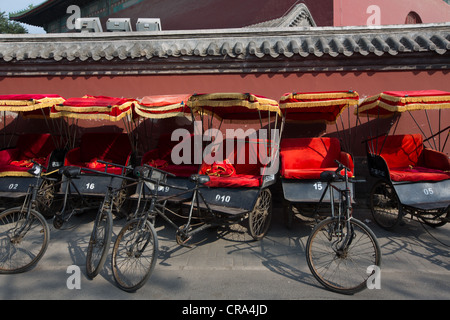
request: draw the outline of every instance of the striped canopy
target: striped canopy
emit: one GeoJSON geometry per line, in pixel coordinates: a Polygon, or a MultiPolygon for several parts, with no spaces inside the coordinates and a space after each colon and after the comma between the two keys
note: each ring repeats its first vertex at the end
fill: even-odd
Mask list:
{"type": "Polygon", "coordinates": [[[359,96],[357,92],[353,91],[332,91],[328,92],[301,92],[287,93],[280,98],[280,108],[285,116],[287,121],[306,122],[318,122],[335,123],[337,119],[346,108],[353,105],[357,105],[359,101],[359,96]]]}
{"type": "Polygon", "coordinates": [[[191,95],[187,94],[175,94],[171,95],[161,95],[147,96],[143,97],[140,101],[135,107],[135,112],[140,116],[147,118],[158,119],[182,116],[184,116],[191,113],[190,108],[185,105],[187,101],[191,95]]]}
{"type": "Polygon", "coordinates": [[[246,120],[257,120],[261,118],[267,118],[270,111],[281,115],[278,102],[274,100],[265,97],[247,93],[213,93],[211,94],[195,94],[190,97],[187,103],[194,111],[200,114],[209,114],[220,120],[246,120]]]}
{"type": "Polygon", "coordinates": [[[10,95],[0,95],[0,111],[6,111],[17,112],[21,113],[25,117],[39,117],[48,116],[50,112],[50,108],[55,105],[63,103],[65,100],[64,98],[58,95],[54,94],[12,94],[10,95]]]}
{"type": "Polygon", "coordinates": [[[94,119],[114,121],[118,121],[128,115],[131,115],[133,111],[133,107],[137,101],[133,99],[120,98],[101,96],[86,96],[79,98],[70,98],[64,101],[62,104],[54,105],[51,110],[50,116],[55,118],[60,117],[64,117],[82,119],[94,119]]]}
{"type": "Polygon", "coordinates": [[[366,114],[369,116],[386,117],[391,116],[395,113],[401,113],[407,111],[419,110],[438,109],[450,108],[450,92],[435,90],[424,90],[420,91],[388,91],[366,98],[358,107],[355,113],[362,114],[366,114]]]}

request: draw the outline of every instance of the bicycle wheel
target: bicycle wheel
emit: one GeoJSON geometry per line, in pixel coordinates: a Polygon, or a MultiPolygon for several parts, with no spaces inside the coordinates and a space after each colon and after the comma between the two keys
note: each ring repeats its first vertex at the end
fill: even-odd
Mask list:
{"type": "Polygon", "coordinates": [[[50,234],[49,227],[45,219],[39,212],[32,209],[28,215],[27,210],[21,207],[17,207],[3,211],[0,215],[0,274],[6,274],[19,273],[27,271],[37,264],[47,250],[50,234]]]}
{"type": "Polygon", "coordinates": [[[87,252],[86,263],[86,268],[88,277],[92,279],[99,273],[103,266],[107,256],[111,242],[112,234],[113,219],[110,210],[106,209],[107,210],[100,210],[97,215],[94,224],[89,243],[87,252]]]}
{"type": "Polygon", "coordinates": [[[370,194],[370,206],[373,218],[378,225],[387,230],[391,230],[399,224],[402,219],[403,215],[402,211],[401,206],[394,188],[391,184],[384,181],[378,181],[373,187],[370,194]]]}
{"type": "Polygon", "coordinates": [[[250,234],[255,240],[259,240],[263,238],[266,234],[270,226],[272,214],[272,200],[271,193],[269,189],[263,189],[260,194],[257,200],[255,207],[249,214],[248,221],[250,234]]]}
{"type": "Polygon", "coordinates": [[[430,210],[418,214],[418,218],[424,223],[429,226],[435,228],[443,226],[449,221],[450,217],[450,209],[449,207],[446,211],[438,210],[430,210]]]}
{"type": "Polygon", "coordinates": [[[112,259],[112,265],[113,275],[117,284],[122,290],[130,292],[136,291],[144,285],[151,275],[156,263],[158,250],[158,242],[155,229],[152,224],[147,220],[144,224],[142,219],[134,219],[127,223],[121,230],[114,244],[112,259]]]}
{"type": "Polygon", "coordinates": [[[354,219],[350,219],[350,228],[348,228],[346,220],[338,217],[330,217],[317,224],[308,238],[306,249],[306,256],[308,265],[313,275],[323,286],[332,291],[344,294],[354,294],[366,288],[368,278],[372,275],[367,273],[368,267],[373,265],[380,266],[381,260],[381,251],[377,240],[374,234],[368,227],[358,220],[354,219]],[[342,248],[342,244],[349,232],[351,232],[350,241],[342,248]]]}

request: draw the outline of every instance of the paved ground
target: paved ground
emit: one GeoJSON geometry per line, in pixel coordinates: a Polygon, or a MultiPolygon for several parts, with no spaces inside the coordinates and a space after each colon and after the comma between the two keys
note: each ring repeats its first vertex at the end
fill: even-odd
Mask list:
{"type": "MultiPolygon", "coordinates": [[[[416,221],[408,221],[394,232],[388,232],[381,229],[373,222],[367,209],[356,209],[354,216],[368,224],[376,234],[382,248],[383,257],[381,279],[381,289],[366,290],[353,296],[345,296],[326,291],[311,275],[305,260],[305,245],[312,225],[297,220],[291,230],[286,229],[281,218],[281,209],[276,207],[274,211],[274,220],[270,232],[263,240],[256,242],[250,240],[247,234],[240,231],[229,232],[222,230],[205,232],[205,241],[193,249],[181,247],[176,244],[174,230],[164,225],[157,225],[160,252],[158,261],[150,281],[136,293],[125,293],[116,287],[112,275],[109,257],[102,273],[92,281],[85,276],[85,254],[94,216],[88,213],[73,218],[65,230],[51,230],[51,240],[47,253],[34,269],[20,275],[0,275],[0,299],[94,299],[211,300],[243,300],[356,299],[450,299],[450,248],[438,241],[450,244],[450,225],[435,229],[428,229],[430,234],[416,221]],[[73,274],[66,271],[69,265],[79,265],[81,273],[80,289],[67,289],[67,279],[73,274]]],[[[113,240],[124,220],[116,220],[113,240]]]]}

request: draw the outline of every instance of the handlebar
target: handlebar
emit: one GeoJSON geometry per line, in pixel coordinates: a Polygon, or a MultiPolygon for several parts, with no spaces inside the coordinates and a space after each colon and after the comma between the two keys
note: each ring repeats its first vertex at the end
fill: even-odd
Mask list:
{"type": "Polygon", "coordinates": [[[166,171],[160,169],[155,167],[150,166],[146,164],[143,164],[143,166],[150,169],[154,171],[158,171],[158,172],[163,174],[167,176],[176,177],[176,175],[166,171]]]}
{"type": "Polygon", "coordinates": [[[176,175],[158,168],[154,167],[144,164],[144,165],[136,167],[133,172],[136,177],[145,181],[146,182],[154,183],[158,185],[166,186],[170,188],[173,188],[186,191],[190,189],[186,187],[184,187],[171,185],[166,183],[165,181],[167,176],[172,177],[176,177],[176,175]],[[141,169],[144,168],[150,169],[150,172],[145,172],[145,171],[141,169]],[[158,173],[161,176],[157,177],[154,177],[154,172],[158,173]],[[148,173],[149,175],[148,177],[144,176],[148,173]]]}
{"type": "Polygon", "coordinates": [[[338,167],[335,171],[325,171],[320,174],[320,180],[324,182],[338,181],[342,179],[342,180],[346,180],[348,176],[347,172],[351,170],[343,164],[337,160],[334,161],[337,163],[338,167]],[[345,169],[345,171],[344,175],[340,174],[343,169],[345,169]]]}
{"type": "Polygon", "coordinates": [[[32,159],[30,159],[30,162],[34,164],[33,165],[27,172],[35,176],[40,176],[42,171],[47,171],[48,168],[45,166],[37,162],[32,159]]]}
{"type": "Polygon", "coordinates": [[[344,171],[350,171],[350,169],[339,161],[337,160],[334,161],[338,164],[338,167],[336,171],[335,172],[340,175],[340,171],[344,169],[346,170],[344,171]]]}
{"type": "Polygon", "coordinates": [[[102,164],[109,165],[122,168],[125,169],[131,170],[134,168],[131,166],[126,166],[114,163],[109,162],[102,160],[98,159],[97,162],[102,164]]]}

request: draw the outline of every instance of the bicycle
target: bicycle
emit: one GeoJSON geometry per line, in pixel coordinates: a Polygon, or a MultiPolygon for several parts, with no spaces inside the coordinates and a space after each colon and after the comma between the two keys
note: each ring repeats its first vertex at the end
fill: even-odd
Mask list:
{"type": "Polygon", "coordinates": [[[156,216],[160,216],[176,230],[176,241],[180,245],[189,247],[188,242],[192,240],[193,236],[203,230],[213,227],[236,223],[243,220],[243,216],[224,217],[219,213],[214,212],[201,193],[201,186],[209,181],[209,176],[196,174],[192,175],[190,179],[195,183],[193,188],[187,188],[179,186],[171,186],[166,183],[167,178],[174,175],[156,168],[145,165],[134,169],[135,176],[139,179],[137,190],[138,201],[136,210],[131,219],[120,231],[114,244],[112,258],[112,265],[113,275],[118,286],[124,291],[133,292],[142,287],[148,280],[154,269],[158,252],[158,240],[154,224],[156,216]],[[170,211],[166,206],[168,201],[186,193],[192,193],[192,198],[189,205],[189,212],[186,223],[180,226],[173,222],[166,214],[166,210],[170,211]],[[178,194],[160,197],[157,192],[166,187],[182,190],[178,194]],[[148,199],[145,198],[144,183],[150,183],[152,191],[148,199]],[[198,224],[193,223],[194,218],[202,219],[202,223],[198,224]],[[201,216],[193,217],[196,212],[201,216]]]}
{"type": "Polygon", "coordinates": [[[146,166],[139,166],[134,169],[134,175],[138,180],[137,191],[138,197],[136,210],[130,221],[121,229],[114,244],[112,256],[112,269],[114,278],[118,286],[123,290],[128,292],[132,292],[137,290],[143,286],[149,278],[155,266],[158,252],[158,241],[155,229],[153,225],[155,216],[155,205],[157,198],[157,187],[155,193],[151,193],[149,210],[145,210],[146,205],[145,201],[141,212],[141,200],[145,200],[144,185],[144,181],[155,183],[158,187],[161,181],[165,180],[167,173],[152,167],[146,166]]]}
{"type": "Polygon", "coordinates": [[[114,206],[120,205],[118,199],[123,197],[122,191],[133,185],[128,185],[117,187],[114,186],[114,179],[118,178],[131,180],[124,174],[133,167],[129,166],[124,166],[100,160],[96,160],[101,164],[105,165],[105,172],[101,172],[96,170],[85,168],[70,166],[62,167],[58,172],[67,179],[65,191],[64,204],[63,209],[54,218],[58,217],[58,227],[68,220],[77,209],[73,210],[68,214],[64,214],[65,210],[65,206],[69,192],[69,185],[73,185],[80,198],[82,197],[76,186],[72,184],[72,179],[77,179],[80,175],[82,171],[99,174],[107,177],[111,177],[110,183],[106,188],[106,192],[95,218],[87,250],[86,259],[86,266],[87,276],[91,279],[95,278],[102,268],[106,259],[109,249],[112,237],[113,217],[113,210],[114,206]],[[109,173],[106,170],[109,165],[122,168],[122,174],[120,175],[109,173]]]}
{"type": "Polygon", "coordinates": [[[48,246],[50,235],[50,230],[47,222],[43,215],[35,209],[40,204],[38,199],[42,181],[53,181],[53,178],[45,177],[43,172],[45,167],[32,160],[34,166],[28,172],[36,177],[36,183],[29,186],[22,206],[8,209],[4,211],[0,214],[0,274],[8,274],[21,273],[29,270],[38,263],[45,253],[48,246]]]}
{"type": "Polygon", "coordinates": [[[370,274],[368,272],[370,266],[381,266],[381,250],[377,238],[369,227],[352,216],[351,192],[348,186],[348,168],[336,160],[339,168],[335,171],[326,171],[321,174],[321,181],[328,182],[318,206],[329,189],[331,204],[331,216],[319,222],[313,229],[307,240],[306,255],[308,266],[314,277],[326,288],[334,292],[345,294],[354,294],[365,289],[369,278],[375,271],[370,274]],[[343,180],[346,186],[341,190],[332,183],[343,180]],[[337,206],[338,212],[335,212],[334,195],[333,190],[338,192],[337,206]]]}

